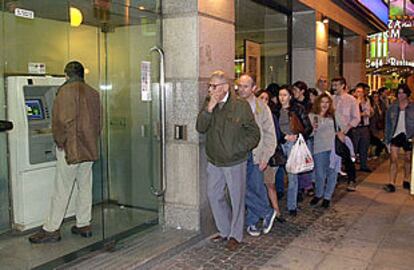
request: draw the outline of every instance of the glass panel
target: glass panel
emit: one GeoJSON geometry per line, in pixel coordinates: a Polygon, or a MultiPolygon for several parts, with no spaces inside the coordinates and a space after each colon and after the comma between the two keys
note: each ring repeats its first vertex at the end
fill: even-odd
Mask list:
{"type": "Polygon", "coordinates": [[[104,92],[106,103],[106,127],[107,135],[106,139],[108,170],[108,179],[106,183],[105,236],[108,237],[141,225],[156,224],[158,219],[158,200],[150,191],[151,183],[159,183],[159,155],[160,143],[158,135],[158,97],[156,84],[142,85],[140,81],[150,76],[152,84],[158,82],[159,57],[150,54],[150,49],[160,43],[160,21],[157,15],[131,6],[124,6],[113,3],[108,15],[110,19],[104,23],[102,30],[103,40],[102,47],[107,56],[104,69],[105,79],[100,86],[104,92]],[[154,89],[150,97],[141,91],[146,86],[154,89]],[[146,69],[150,69],[150,74],[142,71],[146,69]]]}
{"type": "Polygon", "coordinates": [[[271,8],[257,3],[251,0],[236,0],[236,66],[235,70],[237,79],[241,73],[246,72],[256,77],[259,87],[264,88],[271,83],[284,84],[288,82],[288,28],[287,15],[279,12],[271,8]],[[256,48],[251,53],[250,48],[256,48]],[[246,47],[246,42],[250,45],[246,47]]]}
{"type": "MultiPolygon", "coordinates": [[[[77,59],[85,64],[87,70],[85,80],[98,90],[99,82],[100,62],[99,45],[100,31],[97,27],[84,25],[75,31],[69,22],[69,6],[68,1],[45,0],[41,1],[22,0],[18,1],[4,0],[1,14],[2,22],[2,51],[4,55],[0,65],[0,86],[4,85],[2,79],[6,80],[7,89],[0,89],[0,102],[4,101],[2,95],[7,92],[8,118],[15,121],[15,129],[10,133],[8,144],[10,150],[8,182],[12,188],[6,196],[13,201],[12,210],[13,215],[6,232],[1,235],[0,246],[1,266],[8,269],[28,269],[36,267],[94,244],[103,240],[102,217],[102,192],[98,189],[102,187],[102,165],[98,162],[94,164],[93,173],[94,188],[93,199],[94,203],[92,221],[93,235],[90,239],[71,234],[71,228],[75,223],[74,213],[76,196],[72,196],[66,212],[66,217],[60,229],[62,239],[59,243],[38,245],[28,243],[28,237],[42,225],[47,215],[53,190],[56,164],[53,149],[53,141],[50,131],[50,120],[47,116],[53,106],[54,92],[65,80],[63,76],[63,68],[70,59],[77,59]],[[40,104],[44,119],[29,120],[26,115],[25,99],[31,99],[40,104]],[[45,154],[47,159],[36,159],[35,165],[30,158],[39,154],[45,154]],[[34,131],[41,129],[33,129],[36,125],[41,126],[43,133],[34,131]],[[20,17],[15,15],[16,8],[20,9],[20,17]],[[45,77],[43,73],[54,76],[45,77]]],[[[4,139],[0,134],[0,155],[3,155],[4,139]]],[[[6,159],[0,157],[2,170],[6,159]]],[[[6,172],[1,170],[0,182],[6,172]]],[[[4,223],[4,216],[0,215],[1,223],[4,223]]],[[[4,112],[0,110],[0,117],[4,112]]]]}
{"type": "MultiPolygon", "coordinates": [[[[159,68],[159,57],[149,52],[151,47],[160,44],[160,34],[159,1],[127,0],[123,1],[93,0],[58,1],[54,0],[33,1],[29,0],[3,0],[2,5],[1,19],[0,90],[0,118],[6,117],[3,105],[5,93],[8,93],[8,118],[21,119],[21,132],[10,134],[9,138],[18,138],[7,141],[4,134],[0,134],[0,231],[5,230],[0,239],[0,255],[2,268],[25,269],[36,267],[94,244],[128,230],[158,223],[160,205],[157,198],[151,194],[150,187],[159,188],[160,174],[159,104],[158,92],[159,68]],[[41,177],[32,175],[30,188],[17,189],[25,183],[17,178],[16,164],[18,149],[17,145],[23,145],[22,157],[26,158],[36,152],[31,150],[41,145],[33,142],[29,123],[26,117],[24,89],[50,89],[46,84],[59,85],[64,82],[63,71],[66,62],[78,59],[85,67],[85,79],[88,84],[100,91],[103,111],[104,125],[101,141],[101,159],[93,165],[93,199],[92,222],[93,236],[87,239],[71,234],[70,229],[76,220],[69,215],[61,227],[62,242],[52,245],[32,245],[28,243],[29,229],[40,228],[46,216],[53,187],[55,160],[53,153],[49,153],[47,166],[42,158],[36,160],[36,168],[28,161],[29,171],[43,172],[44,168],[48,167],[48,175],[41,177]],[[36,222],[28,224],[19,220],[17,216],[29,213],[36,217],[36,222]],[[12,199],[12,220],[8,220],[9,213],[7,202],[12,199]],[[21,102],[23,111],[12,112],[11,108],[21,108],[11,102],[21,102]],[[10,159],[5,158],[7,146],[10,150],[10,159]],[[27,205],[34,207],[31,211],[24,211],[27,205]],[[142,86],[148,86],[148,92],[142,92],[142,86]],[[7,81],[8,88],[4,89],[3,78],[7,81]],[[19,16],[15,16],[16,8],[20,9],[19,16]],[[42,195],[34,200],[31,195],[42,195]],[[11,169],[8,176],[7,169],[10,165],[11,169]],[[9,184],[13,189],[7,191],[9,184]],[[151,71],[146,74],[142,70],[151,71]]],[[[40,102],[48,103],[52,109],[53,94],[31,100],[41,109],[40,102]]],[[[66,213],[70,213],[74,206],[73,197],[66,213]]],[[[50,127],[50,123],[45,123],[45,131],[50,127]]]]}
{"type": "MultiPolygon", "coordinates": [[[[7,151],[7,140],[6,133],[0,133],[0,233],[7,231],[10,227],[9,214],[8,177],[7,151]]],[[[3,50],[0,50],[0,120],[6,120],[5,98],[3,74],[4,72],[4,61],[3,50]]],[[[3,11],[0,14],[0,29],[3,29],[3,11]]],[[[0,35],[0,44],[4,44],[3,37],[4,36],[0,35]]]]}
{"type": "Polygon", "coordinates": [[[333,78],[341,76],[341,52],[342,54],[341,47],[341,42],[342,37],[339,35],[334,35],[330,34],[328,44],[328,51],[329,63],[328,78],[330,82],[333,78]]]}
{"type": "Polygon", "coordinates": [[[28,63],[33,62],[44,63],[46,66],[46,72],[50,74],[62,74],[62,70],[68,58],[68,32],[69,28],[68,19],[68,7],[66,1],[37,1],[25,0],[19,1],[5,0],[4,25],[4,36],[6,41],[4,45],[6,69],[5,73],[24,74],[28,74],[28,63]],[[14,14],[16,8],[34,12],[34,19],[18,17],[14,14]]]}

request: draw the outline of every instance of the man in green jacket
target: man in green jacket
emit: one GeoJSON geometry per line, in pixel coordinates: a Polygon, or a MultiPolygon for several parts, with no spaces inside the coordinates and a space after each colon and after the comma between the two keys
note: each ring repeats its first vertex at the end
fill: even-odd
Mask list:
{"type": "Polygon", "coordinates": [[[208,197],[219,235],[213,238],[213,242],[228,241],[226,247],[233,252],[238,248],[243,236],[245,209],[246,165],[249,152],[258,145],[260,138],[260,131],[253,114],[248,103],[235,95],[231,88],[229,79],[223,71],[215,71],[210,78],[209,87],[209,94],[198,116],[196,127],[197,131],[206,135],[206,152],[208,161],[207,170],[207,189],[208,197]],[[231,200],[231,208],[226,199],[226,186],[231,200]]]}

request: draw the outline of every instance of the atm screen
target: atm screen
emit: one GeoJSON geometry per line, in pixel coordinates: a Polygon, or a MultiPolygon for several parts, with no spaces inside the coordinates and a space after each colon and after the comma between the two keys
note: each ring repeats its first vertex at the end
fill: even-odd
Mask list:
{"type": "Polygon", "coordinates": [[[26,102],[26,107],[28,119],[31,120],[41,120],[45,119],[43,110],[42,101],[39,99],[26,99],[25,104],[26,102]]]}

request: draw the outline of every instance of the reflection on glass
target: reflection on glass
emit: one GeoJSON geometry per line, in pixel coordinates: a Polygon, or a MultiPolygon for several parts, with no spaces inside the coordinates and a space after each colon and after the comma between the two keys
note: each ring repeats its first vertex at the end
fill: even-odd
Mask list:
{"type": "MultiPolygon", "coordinates": [[[[156,16],[144,16],[135,9],[130,8],[127,13],[129,17],[128,24],[123,23],[103,33],[103,48],[107,52],[106,85],[111,85],[111,89],[104,92],[107,102],[107,148],[108,170],[107,191],[105,195],[105,236],[108,237],[146,223],[157,223],[158,217],[158,202],[156,197],[151,194],[150,186],[153,181],[158,182],[159,176],[159,164],[157,163],[160,145],[156,135],[158,97],[157,93],[151,94],[152,100],[147,100],[141,96],[141,72],[142,62],[149,62],[152,76],[152,82],[157,82],[158,59],[152,59],[149,53],[151,47],[159,43],[159,22],[156,16]]],[[[112,21],[121,22],[122,17],[118,14],[111,14],[112,21]]]]}
{"type": "Polygon", "coordinates": [[[328,46],[328,78],[330,82],[333,78],[341,76],[341,70],[342,66],[341,57],[342,51],[341,47],[342,37],[339,35],[334,35],[331,33],[329,37],[328,46]]]}
{"type": "MultiPolygon", "coordinates": [[[[101,92],[101,99],[105,116],[101,145],[101,159],[93,165],[93,214],[92,221],[93,237],[85,238],[72,234],[70,229],[75,223],[74,218],[66,219],[61,228],[62,241],[52,245],[32,245],[27,241],[29,235],[26,231],[18,234],[12,233],[16,229],[9,219],[9,199],[6,154],[7,145],[4,134],[0,134],[0,234],[0,254],[1,268],[20,269],[29,269],[46,263],[142,225],[149,225],[158,223],[159,200],[150,193],[150,184],[159,182],[159,172],[158,95],[154,82],[158,81],[158,59],[149,54],[149,49],[160,42],[159,1],[145,1],[145,5],[134,7],[127,6],[130,1],[87,1],[83,0],[63,1],[33,1],[29,0],[13,1],[2,1],[4,9],[0,14],[0,28],[5,30],[0,35],[0,42],[3,46],[0,57],[0,119],[4,119],[4,74],[28,74],[28,63],[43,63],[47,74],[63,76],[63,68],[68,61],[76,59],[82,63],[87,71],[85,77],[87,83],[101,92]],[[149,62],[151,67],[151,80],[152,100],[142,100],[141,93],[140,66],[143,61],[149,62]],[[76,7],[82,15],[82,21],[77,28],[70,25],[70,7],[76,7]],[[17,7],[32,11],[36,14],[34,19],[16,17],[13,10],[17,7]]],[[[45,116],[44,108],[35,98],[26,103],[30,119],[37,121],[45,116]]]]}
{"type": "Polygon", "coordinates": [[[246,40],[257,44],[260,48],[260,60],[254,63],[260,63],[260,68],[256,67],[256,70],[261,74],[257,74],[258,78],[259,86],[263,88],[273,82],[280,84],[288,83],[288,63],[287,59],[288,49],[288,34],[287,15],[284,14],[251,0],[238,0],[236,3],[236,42],[235,73],[237,78],[244,72],[248,71],[248,66],[246,66],[246,58],[253,55],[246,55],[246,40]]]}

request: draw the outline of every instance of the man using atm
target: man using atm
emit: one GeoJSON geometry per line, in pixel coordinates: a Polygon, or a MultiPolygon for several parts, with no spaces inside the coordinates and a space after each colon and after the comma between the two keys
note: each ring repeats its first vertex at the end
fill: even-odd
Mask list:
{"type": "Polygon", "coordinates": [[[71,233],[86,237],[92,237],[92,231],[90,226],[92,205],[92,164],[99,158],[98,147],[98,141],[101,129],[101,109],[99,92],[84,82],[84,69],[81,63],[74,61],[67,64],[64,71],[67,81],[59,88],[54,102],[52,116],[52,127],[53,137],[56,144],[56,156],[57,160],[55,182],[48,215],[42,229],[29,238],[30,243],[39,243],[56,242],[61,240],[60,229],[71,194],[74,182],[77,190],[76,217],[76,224],[71,229],[71,233]]]}

